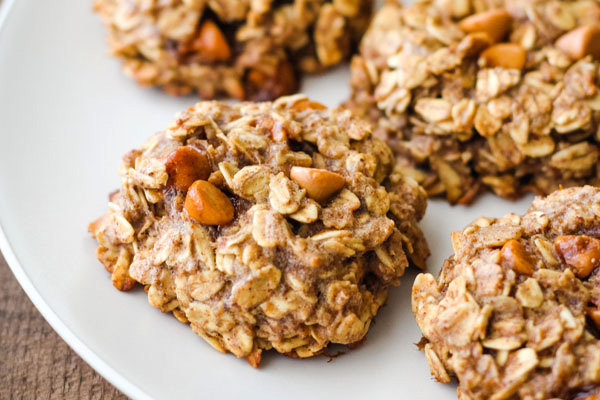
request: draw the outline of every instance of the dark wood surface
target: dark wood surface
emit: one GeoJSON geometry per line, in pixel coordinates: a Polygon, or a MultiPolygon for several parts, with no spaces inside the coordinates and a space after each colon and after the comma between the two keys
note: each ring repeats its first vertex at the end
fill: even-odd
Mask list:
{"type": "Polygon", "coordinates": [[[33,305],[17,282],[0,253],[0,399],[70,400],[89,399],[123,399],[127,398],[98,374],[77,355],[52,329],[33,305]]]}

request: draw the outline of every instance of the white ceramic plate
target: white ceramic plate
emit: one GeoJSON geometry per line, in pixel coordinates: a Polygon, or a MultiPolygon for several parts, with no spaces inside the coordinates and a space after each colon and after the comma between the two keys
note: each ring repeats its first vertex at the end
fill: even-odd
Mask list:
{"type": "MultiPolygon", "coordinates": [[[[195,98],[172,98],[157,90],[139,88],[120,72],[118,62],[107,56],[104,28],[91,10],[90,0],[6,0],[0,16],[0,23],[9,3],[14,3],[0,31],[0,247],[23,288],[56,331],[93,367],[126,394],[135,398],[176,399],[206,398],[287,399],[327,398],[331,399],[378,398],[456,399],[454,386],[437,384],[431,377],[424,357],[414,345],[421,338],[410,309],[410,289],[416,271],[408,271],[400,287],[392,291],[387,307],[381,310],[364,346],[328,363],[325,357],[299,361],[274,354],[266,354],[259,370],[252,369],[245,361],[217,353],[183,324],[149,306],[142,290],[122,294],[112,287],[108,274],[94,256],[95,244],[86,231],[87,223],[105,212],[108,193],[119,185],[117,171],[121,155],[140,144],[154,132],[165,128],[176,112],[195,102],[195,98]]],[[[450,234],[480,215],[499,216],[511,211],[524,212],[531,198],[513,204],[488,195],[470,207],[451,207],[441,201],[432,201],[422,225],[433,253],[429,261],[430,270],[437,273],[444,258],[451,253],[450,234]]],[[[336,105],[348,96],[347,69],[341,69],[306,81],[303,91],[327,105],[336,105]]]]}

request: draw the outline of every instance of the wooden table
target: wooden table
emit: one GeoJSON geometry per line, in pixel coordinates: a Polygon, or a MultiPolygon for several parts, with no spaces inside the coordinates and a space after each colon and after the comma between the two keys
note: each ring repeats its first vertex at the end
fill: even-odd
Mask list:
{"type": "Polygon", "coordinates": [[[0,253],[0,399],[34,399],[38,400],[55,399],[65,400],[94,399],[123,399],[127,398],[100,376],[77,355],[68,346],[52,329],[33,305],[17,282],[0,253]]]}

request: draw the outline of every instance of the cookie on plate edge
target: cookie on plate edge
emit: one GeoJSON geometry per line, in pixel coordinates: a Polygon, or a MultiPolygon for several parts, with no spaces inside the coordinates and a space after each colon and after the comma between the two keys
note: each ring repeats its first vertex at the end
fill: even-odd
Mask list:
{"type": "Polygon", "coordinates": [[[494,399],[597,399],[600,385],[600,188],[586,186],[559,190],[546,197],[536,197],[526,215],[509,214],[501,218],[479,218],[463,230],[452,235],[454,255],[446,260],[437,280],[431,274],[418,274],[412,292],[412,308],[423,335],[422,345],[433,376],[440,382],[448,383],[454,375],[458,380],[458,397],[462,400],[494,399]]]}

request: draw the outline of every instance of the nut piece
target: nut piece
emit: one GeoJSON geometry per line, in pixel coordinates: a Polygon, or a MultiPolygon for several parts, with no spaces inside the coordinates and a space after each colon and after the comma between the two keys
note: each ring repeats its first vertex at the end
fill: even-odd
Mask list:
{"type": "Polygon", "coordinates": [[[197,37],[192,44],[192,48],[200,53],[200,57],[210,62],[225,61],[231,57],[231,50],[224,35],[216,24],[210,20],[206,20],[201,26],[197,37]]]}
{"type": "Polygon", "coordinates": [[[492,41],[497,42],[503,39],[511,25],[513,17],[506,9],[496,9],[484,12],[483,12],[469,16],[460,21],[459,26],[462,30],[468,33],[481,32],[487,33],[492,41]]]}
{"type": "Polygon", "coordinates": [[[600,27],[589,25],[587,26],[582,26],[564,34],[556,41],[555,45],[570,57],[576,60],[581,59],[588,55],[591,55],[595,58],[600,58],[600,27]]]}
{"type": "Polygon", "coordinates": [[[175,187],[177,190],[185,193],[194,182],[201,179],[206,180],[209,176],[211,171],[207,157],[195,148],[188,146],[182,146],[168,154],[165,164],[166,171],[169,177],[167,185],[175,187]]]}
{"type": "Polygon", "coordinates": [[[306,190],[309,196],[319,202],[323,202],[329,198],[329,197],[343,188],[345,183],[344,177],[338,174],[326,170],[294,166],[291,168],[290,177],[306,190]]]}
{"type": "Polygon", "coordinates": [[[511,268],[522,274],[528,275],[532,275],[534,271],[534,267],[524,246],[519,241],[512,239],[505,243],[501,250],[501,256],[502,264],[511,268]]]}
{"type": "Polygon", "coordinates": [[[555,251],[568,266],[572,267],[576,276],[582,279],[588,277],[591,273],[598,265],[600,261],[600,240],[586,235],[562,235],[555,238],[554,243],[554,247],[555,251]]]}
{"type": "Polygon", "coordinates": [[[500,43],[491,46],[482,52],[480,58],[486,67],[499,67],[507,69],[516,69],[520,70],[524,67],[526,60],[526,52],[520,45],[513,43],[500,43]]]}
{"type": "Polygon", "coordinates": [[[220,225],[228,223],[234,218],[234,208],[229,198],[224,193],[211,183],[203,180],[197,180],[189,188],[185,201],[185,208],[190,218],[201,224],[208,225],[220,225]]]}

